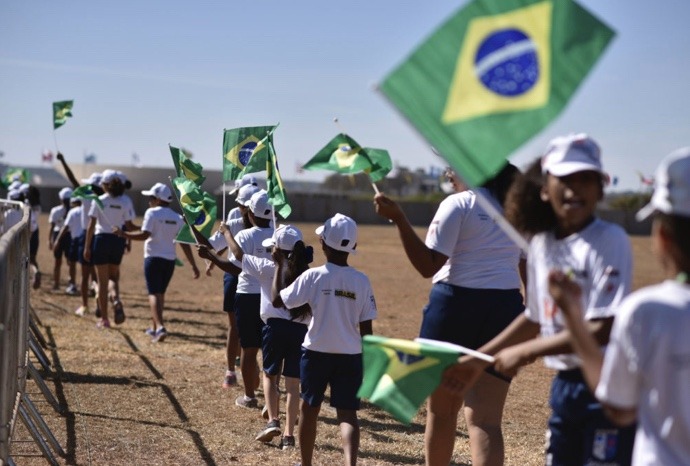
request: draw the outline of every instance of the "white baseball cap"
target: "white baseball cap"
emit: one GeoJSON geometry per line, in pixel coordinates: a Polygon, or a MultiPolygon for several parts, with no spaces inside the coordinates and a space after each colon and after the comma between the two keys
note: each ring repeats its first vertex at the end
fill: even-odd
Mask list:
{"type": "Polygon", "coordinates": [[[94,172],[88,177],[90,178],[81,179],[81,182],[85,184],[98,185],[101,183],[102,174],[99,172],[94,172]]]}
{"type": "Polygon", "coordinates": [[[17,180],[13,180],[8,187],[8,192],[9,190],[13,190],[20,189],[18,188],[22,185],[21,181],[17,180]]]}
{"type": "Polygon", "coordinates": [[[70,187],[65,187],[60,190],[58,194],[60,200],[67,200],[71,198],[73,191],[70,187]]]}
{"type": "Polygon", "coordinates": [[[166,185],[162,183],[156,183],[148,190],[142,190],[141,193],[146,196],[152,196],[156,198],[165,202],[171,202],[173,197],[170,188],[166,185]]]}
{"type": "Polygon", "coordinates": [[[245,174],[239,179],[235,181],[233,190],[229,192],[229,195],[233,195],[239,191],[243,186],[251,185],[258,186],[257,180],[254,175],[249,174],[245,174]]]}
{"type": "Polygon", "coordinates": [[[120,180],[120,176],[118,175],[117,171],[109,169],[107,169],[103,171],[101,179],[101,183],[111,183],[115,181],[116,180],[120,180]]]}
{"type": "Polygon", "coordinates": [[[8,191],[7,198],[9,200],[19,200],[22,194],[18,189],[13,189],[8,191]]]}
{"type": "Polygon", "coordinates": [[[280,225],[274,232],[273,236],[264,240],[261,246],[268,247],[272,247],[277,246],[280,250],[292,251],[296,243],[303,240],[303,235],[299,229],[291,225],[280,225]]]}
{"type": "Polygon", "coordinates": [[[261,189],[253,194],[248,202],[248,206],[252,213],[257,217],[265,219],[272,219],[272,207],[269,201],[267,193],[265,190],[261,189]]]}
{"type": "Polygon", "coordinates": [[[584,133],[579,133],[555,138],[550,141],[542,157],[542,173],[549,173],[557,177],[560,177],[583,171],[595,171],[605,176],[601,161],[601,152],[599,146],[594,140],[584,133]]]}
{"type": "Polygon", "coordinates": [[[18,189],[22,194],[26,195],[28,194],[30,189],[30,185],[27,183],[22,183],[18,189]]]}
{"type": "Polygon", "coordinates": [[[325,225],[320,226],[315,230],[316,234],[320,236],[327,245],[333,249],[354,254],[356,254],[357,238],[357,225],[354,220],[347,216],[337,213],[323,224],[325,225]]]}
{"type": "Polygon", "coordinates": [[[636,214],[636,219],[641,222],[655,212],[690,217],[690,147],[683,147],[671,153],[664,158],[655,172],[654,185],[654,191],[650,202],[636,214]]]}
{"type": "Polygon", "coordinates": [[[117,176],[120,180],[122,184],[124,184],[128,181],[128,177],[122,172],[118,170],[115,171],[115,172],[117,176]]]}
{"type": "Polygon", "coordinates": [[[239,190],[238,194],[235,200],[237,203],[243,206],[247,206],[253,194],[261,190],[257,186],[249,184],[248,185],[242,186],[239,190]]]}

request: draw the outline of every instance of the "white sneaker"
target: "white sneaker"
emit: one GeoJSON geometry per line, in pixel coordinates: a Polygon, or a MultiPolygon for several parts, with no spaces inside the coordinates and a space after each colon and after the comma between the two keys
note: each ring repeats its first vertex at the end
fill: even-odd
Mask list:
{"type": "Polygon", "coordinates": [[[78,316],[84,316],[87,310],[86,307],[82,306],[80,306],[75,310],[75,314],[78,316]]]}
{"type": "Polygon", "coordinates": [[[72,283],[67,287],[65,292],[67,295],[74,296],[79,294],[79,292],[75,284],[73,283],[72,283]]]}

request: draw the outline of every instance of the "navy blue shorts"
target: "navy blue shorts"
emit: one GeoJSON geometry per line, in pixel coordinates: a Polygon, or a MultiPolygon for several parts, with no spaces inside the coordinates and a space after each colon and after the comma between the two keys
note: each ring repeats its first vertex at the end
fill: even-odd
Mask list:
{"type": "Polygon", "coordinates": [[[37,230],[31,234],[29,246],[30,246],[30,256],[33,256],[32,257],[36,255],[39,247],[39,231],[37,230]]]}
{"type": "Polygon", "coordinates": [[[234,307],[236,290],[238,281],[238,277],[226,272],[223,277],[224,289],[223,307],[223,311],[227,313],[234,312],[234,307]]]}
{"type": "Polygon", "coordinates": [[[109,233],[103,233],[94,236],[93,239],[91,261],[93,265],[120,265],[123,257],[126,243],[125,239],[109,233]]]}
{"type": "Polygon", "coordinates": [[[262,331],[264,324],[260,316],[260,294],[247,294],[237,293],[235,296],[235,309],[236,319],[240,343],[241,348],[261,348],[262,344],[262,331]]]}
{"type": "Polygon", "coordinates": [[[89,266],[93,265],[93,261],[86,261],[84,258],[85,243],[86,237],[86,233],[83,233],[82,235],[78,237],[78,257],[79,261],[82,266],[89,266]]]}
{"type": "MultiPolygon", "coordinates": [[[[523,298],[519,289],[506,290],[498,289],[475,289],[460,287],[443,283],[435,283],[431,289],[428,302],[423,311],[423,318],[419,337],[454,343],[472,349],[476,349],[488,342],[501,332],[517,317],[524,311],[523,298]]],[[[490,367],[487,372],[509,382],[510,378],[496,372],[490,367]]]]}
{"type": "Polygon", "coordinates": [[[71,238],[70,245],[66,256],[69,261],[74,262],[81,262],[79,256],[81,237],[71,238]]]}
{"type": "Polygon", "coordinates": [[[278,375],[282,365],[282,375],[286,377],[299,378],[300,374],[300,363],[302,352],[301,346],[307,331],[307,325],[280,318],[269,318],[263,328],[262,335],[262,345],[263,367],[264,372],[270,375],[278,375]]]}
{"type": "Polygon", "coordinates": [[[175,261],[157,257],[146,257],[144,263],[144,272],[148,293],[149,295],[164,294],[173,275],[175,265],[175,261]]]}
{"type": "Polygon", "coordinates": [[[301,398],[310,406],[314,407],[318,406],[323,402],[326,389],[330,384],[330,405],[337,409],[356,410],[360,409],[360,399],[356,396],[363,379],[363,365],[362,354],[337,354],[312,351],[302,348],[302,356],[300,368],[301,398]]]}
{"type": "MultiPolygon", "coordinates": [[[[58,243],[53,243],[53,255],[55,259],[61,258],[63,256],[69,260],[71,260],[69,254],[69,249],[71,245],[71,234],[67,233],[62,236],[62,240],[58,243]]],[[[54,242],[60,232],[53,231],[51,234],[53,242],[54,242]]]]}
{"type": "Polygon", "coordinates": [[[621,428],[615,426],[605,417],[601,405],[587,387],[580,369],[559,372],[553,380],[549,402],[552,410],[548,423],[547,463],[555,466],[593,464],[630,465],[636,426],[621,428]]]}

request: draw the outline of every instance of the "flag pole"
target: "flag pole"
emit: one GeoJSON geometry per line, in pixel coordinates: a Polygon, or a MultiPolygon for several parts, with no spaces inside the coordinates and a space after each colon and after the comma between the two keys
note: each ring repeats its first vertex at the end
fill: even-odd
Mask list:
{"type": "MultiPolygon", "coordinates": [[[[333,120],[334,124],[338,127],[343,134],[347,134],[347,133],[344,128],[340,123],[338,117],[334,117],[333,120]]],[[[372,187],[376,195],[380,194],[380,192],[376,184],[371,179],[369,175],[370,174],[367,174],[369,177],[371,184],[372,187]]]]}
{"type": "Polygon", "coordinates": [[[53,136],[56,149],[57,152],[60,152],[57,141],[56,135],[56,131],[54,128],[53,132],[53,136]]]}
{"type": "Polygon", "coordinates": [[[225,181],[223,181],[222,186],[222,197],[223,201],[222,204],[223,212],[221,220],[221,222],[225,222],[226,220],[226,191],[226,186],[225,181]]]}
{"type": "MultiPolygon", "coordinates": [[[[492,220],[494,220],[501,230],[527,255],[529,244],[525,239],[492,204],[476,187],[468,183],[457,170],[454,168],[459,179],[462,182],[475,194],[478,204],[483,208],[492,220]]],[[[388,100],[385,94],[380,91],[379,87],[375,84],[372,89],[383,97],[386,102],[394,109],[422,139],[426,141],[426,139],[421,133],[400,110],[388,100]]],[[[450,163],[449,159],[443,156],[438,149],[432,147],[432,151],[437,155],[443,158],[450,163]]]]}

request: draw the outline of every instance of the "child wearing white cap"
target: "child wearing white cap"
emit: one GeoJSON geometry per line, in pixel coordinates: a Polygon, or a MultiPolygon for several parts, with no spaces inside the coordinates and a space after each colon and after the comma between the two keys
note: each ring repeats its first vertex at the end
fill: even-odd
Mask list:
{"type": "MultiPolygon", "coordinates": [[[[238,274],[224,272],[223,281],[223,305],[222,309],[228,317],[228,326],[226,342],[226,370],[221,387],[226,389],[237,384],[236,366],[241,350],[239,343],[239,337],[234,306],[238,280],[238,274]]],[[[247,183],[240,187],[235,200],[238,205],[229,212],[225,225],[233,237],[241,230],[251,228],[252,224],[249,218],[249,201],[254,193],[258,192],[259,188],[255,184],[247,183]],[[238,212],[238,216],[234,216],[233,212],[238,212]]],[[[223,232],[218,230],[208,241],[217,254],[221,254],[229,247],[223,232]]],[[[214,263],[210,260],[208,274],[214,263]]],[[[232,255],[228,249],[228,260],[232,255]]]]}
{"type": "MultiPolygon", "coordinates": [[[[140,230],[124,231],[117,227],[112,231],[118,236],[134,240],[145,241],[144,250],[144,274],[146,283],[151,314],[152,327],[145,331],[152,338],[152,342],[162,342],[167,336],[167,331],[164,324],[163,315],[165,300],[165,293],[174,272],[176,256],[174,240],[184,224],[183,217],[169,207],[173,197],[169,187],[161,183],[156,183],[148,190],[143,190],[142,194],[149,197],[149,207],[145,212],[143,222],[140,230]]],[[[192,268],[194,280],[198,278],[200,274],[189,244],[180,243],[183,251],[192,268]]]]}
{"type": "MultiPolygon", "coordinates": [[[[575,134],[551,140],[541,160],[535,162],[523,176],[519,176],[508,194],[505,211],[507,217],[523,234],[532,236],[527,261],[526,310],[502,332],[478,350],[495,356],[494,370],[513,376],[518,368],[543,355],[546,366],[557,371],[551,387],[550,404],[552,411],[548,424],[546,459],[547,464],[593,464],[624,465],[630,463],[635,428],[619,428],[606,419],[599,403],[587,387],[578,357],[574,354],[562,311],[549,293],[549,274],[556,269],[573,277],[582,288],[583,307],[581,317],[587,320],[587,331],[602,345],[606,345],[616,311],[631,285],[632,256],[629,238],[620,226],[596,218],[595,210],[608,178],[602,167],[599,145],[585,134],[575,134]]],[[[466,356],[445,371],[443,383],[447,389],[463,394],[479,376],[488,363],[466,356]]]]}
{"type": "Polygon", "coordinates": [[[587,330],[586,322],[582,319],[581,288],[576,282],[560,271],[554,271],[549,276],[551,294],[563,312],[571,332],[571,341],[582,362],[583,371],[588,384],[604,407],[606,413],[615,423],[623,425],[638,422],[632,462],[633,466],[690,464],[690,338],[690,194],[690,146],[669,154],[661,163],[655,175],[655,189],[650,203],[637,214],[639,222],[653,215],[652,248],[664,271],[664,282],[637,290],[621,301],[611,333],[611,340],[604,354],[587,330]]]}
{"type": "MultiPolygon", "coordinates": [[[[241,348],[241,370],[244,387],[244,394],[236,398],[235,403],[239,407],[254,408],[258,407],[258,401],[254,394],[258,384],[259,370],[257,360],[258,351],[261,347],[263,322],[260,315],[261,288],[258,280],[242,271],[239,275],[237,285],[234,304],[234,310],[241,348]]],[[[270,251],[262,245],[263,241],[271,237],[273,233],[273,229],[271,225],[272,207],[268,201],[268,196],[266,190],[259,190],[250,197],[248,204],[249,209],[248,216],[253,226],[238,232],[235,236],[235,240],[245,254],[270,259],[270,251]]],[[[225,261],[211,253],[200,248],[200,254],[210,253],[204,257],[213,261],[217,265],[225,261]]],[[[241,262],[232,255],[228,260],[238,268],[242,267],[241,262]]]]}
{"type": "Polygon", "coordinates": [[[292,309],[308,304],[311,308],[312,316],[304,342],[300,370],[301,394],[299,439],[302,465],[311,466],[316,436],[318,416],[326,389],[330,386],[330,403],[336,410],[340,427],[346,464],[356,464],[360,437],[357,414],[360,404],[357,393],[363,377],[362,347],[361,340],[362,335],[372,334],[372,322],[378,315],[370,282],[367,276],[348,265],[348,255],[356,253],[357,239],[357,225],[351,218],[337,213],[316,230],[327,261],[325,265],[304,271],[292,284],[286,285],[282,279],[286,264],[284,255],[276,254],[277,264],[272,296],[274,306],[292,309]]]}
{"type": "Polygon", "coordinates": [[[56,241],[70,209],[70,201],[72,193],[72,189],[65,187],[60,190],[58,194],[61,203],[50,210],[49,217],[50,228],[48,239],[49,249],[53,251],[54,263],[53,277],[54,281],[53,290],[59,290],[62,261],[63,255],[67,260],[69,271],[69,283],[65,293],[70,295],[74,295],[78,294],[75,283],[76,265],[69,257],[69,248],[71,244],[71,236],[69,233],[62,235],[59,242],[56,241]]]}
{"type": "MultiPolygon", "coordinates": [[[[302,314],[296,317],[291,310],[273,306],[271,294],[276,266],[274,260],[278,253],[287,257],[289,266],[285,279],[290,284],[306,269],[313,258],[313,249],[304,245],[301,231],[292,225],[282,225],[274,231],[273,236],[263,241],[261,245],[272,251],[273,260],[245,253],[226,228],[223,228],[231,254],[241,262],[241,268],[228,261],[216,260],[218,266],[230,273],[238,274],[243,272],[259,281],[261,289],[260,317],[265,324],[262,331],[263,383],[266,400],[265,412],[268,421],[266,427],[256,436],[256,440],[267,443],[277,436],[281,435],[279,409],[279,395],[278,388],[280,375],[284,375],[287,394],[285,429],[280,443],[283,449],[295,446],[293,430],[296,422],[299,408],[299,383],[301,348],[310,318],[308,306],[300,310],[302,314]]],[[[203,256],[213,259],[214,256],[200,250],[203,256]]]]}
{"type": "Polygon", "coordinates": [[[125,187],[119,175],[113,170],[104,170],[101,182],[105,194],[99,197],[103,207],[93,201],[89,211],[90,220],[87,229],[83,256],[86,261],[93,261],[98,279],[98,308],[100,312],[100,319],[97,323],[98,328],[110,328],[110,322],[108,318],[108,293],[109,281],[113,282],[113,292],[112,299],[116,324],[121,324],[126,319],[122,303],[119,298],[119,270],[126,244],[124,239],[114,234],[115,229],[133,230],[134,209],[130,198],[124,194],[125,187]]]}

